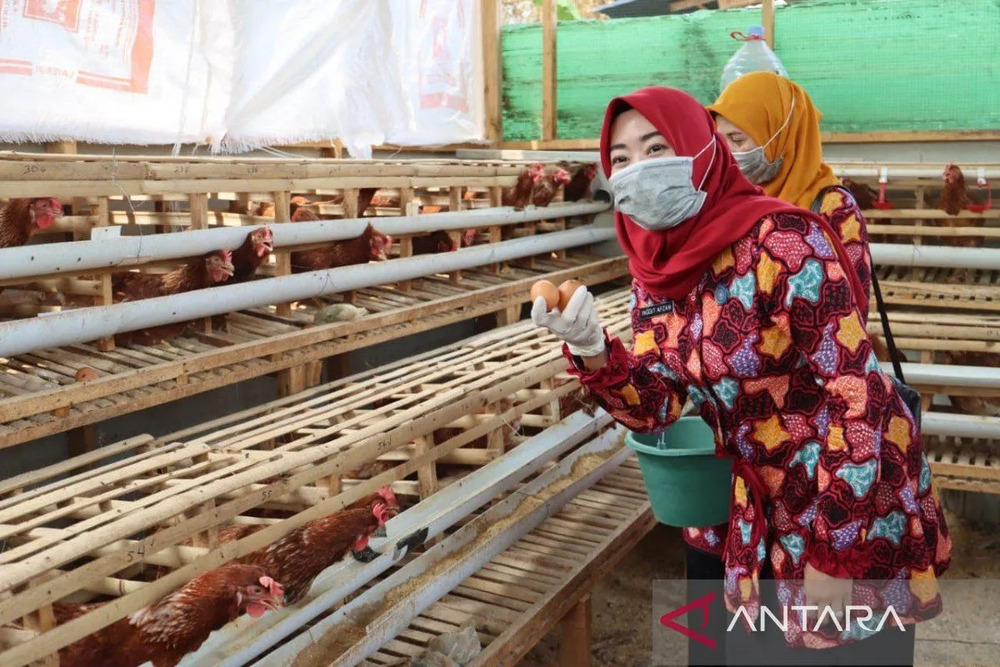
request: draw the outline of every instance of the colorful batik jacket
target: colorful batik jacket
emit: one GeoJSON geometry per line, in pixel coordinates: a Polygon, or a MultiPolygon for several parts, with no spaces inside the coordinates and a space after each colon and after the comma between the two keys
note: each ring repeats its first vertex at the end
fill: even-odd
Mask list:
{"type": "MultiPolygon", "coordinates": [[[[768,558],[777,580],[801,580],[806,563],[835,577],[884,581],[923,582],[903,621],[910,622],[935,615],[941,607],[934,580],[949,563],[950,543],[940,505],[932,489],[930,469],[913,419],[874,356],[843,269],[821,227],[803,215],[777,214],[761,219],[748,234],[722,253],[692,292],[683,301],[660,300],[633,284],[632,324],[635,336],[631,351],[618,338],[608,339],[608,361],[602,368],[588,373],[570,354],[571,369],[602,407],[627,428],[645,433],[662,431],[679,417],[688,397],[715,433],[717,454],[734,458],[731,519],[724,548],[729,609],[757,605],[759,572],[768,558]]],[[[846,639],[792,631],[789,642],[812,646],[846,639]]]]}
{"type": "MultiPolygon", "coordinates": [[[[868,237],[865,220],[855,200],[848,190],[838,187],[825,190],[819,205],[816,209],[839,235],[843,246],[858,276],[865,294],[871,300],[871,266],[868,248],[868,237]]],[[[727,524],[718,526],[684,528],[683,533],[685,541],[692,546],[703,551],[721,556],[726,536],[727,524]]],[[[862,323],[867,325],[868,309],[861,311],[862,323]]]]}

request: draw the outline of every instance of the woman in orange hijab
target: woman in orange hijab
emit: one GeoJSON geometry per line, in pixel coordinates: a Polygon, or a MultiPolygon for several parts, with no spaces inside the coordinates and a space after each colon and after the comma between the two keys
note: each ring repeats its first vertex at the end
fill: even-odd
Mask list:
{"type": "Polygon", "coordinates": [[[742,76],[731,83],[709,109],[715,117],[718,128],[746,177],[771,196],[816,212],[826,218],[833,229],[837,231],[862,284],[862,314],[867,317],[871,280],[871,269],[865,220],[855,200],[823,161],[819,122],[822,116],[803,89],[788,79],[771,72],[757,72],[742,76]]]}
{"type": "Polygon", "coordinates": [[[679,419],[688,400],[714,433],[717,453],[733,460],[732,486],[714,491],[731,495],[726,537],[713,535],[724,555],[719,590],[733,616],[725,628],[726,657],[740,664],[887,664],[912,663],[914,632],[901,627],[934,617],[942,608],[934,583],[949,563],[950,543],[916,420],[890,377],[881,371],[861,322],[861,283],[837,233],[823,217],[765,194],[744,177],[708,112],[691,96],[674,88],[650,87],[613,99],[607,107],[600,143],[601,164],[614,198],[616,232],[634,278],[630,311],[633,336],[629,346],[602,327],[599,309],[587,287],[579,287],[564,307],[550,310],[543,296],[533,301],[531,319],[563,340],[569,371],[616,421],[636,433],[661,433],[679,419]],[[856,595],[885,620],[883,598],[905,612],[896,625],[863,634],[827,623],[850,612],[856,595]],[[781,618],[778,600],[807,602],[815,613],[812,619],[787,614],[786,626],[766,633],[736,631],[735,624],[762,617],[762,603],[781,618]]]}

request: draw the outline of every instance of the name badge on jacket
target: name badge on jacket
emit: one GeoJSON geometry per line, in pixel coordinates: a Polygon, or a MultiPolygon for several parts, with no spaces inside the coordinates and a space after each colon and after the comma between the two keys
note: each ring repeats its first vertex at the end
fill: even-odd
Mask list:
{"type": "Polygon", "coordinates": [[[664,303],[648,306],[639,310],[639,319],[644,321],[656,316],[673,312],[673,303],[668,301],[664,303]]]}

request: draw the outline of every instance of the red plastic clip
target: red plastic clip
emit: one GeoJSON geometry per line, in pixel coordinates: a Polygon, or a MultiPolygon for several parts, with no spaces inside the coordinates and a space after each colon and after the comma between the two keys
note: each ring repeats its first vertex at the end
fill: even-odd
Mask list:
{"type": "Polygon", "coordinates": [[[966,207],[970,212],[981,213],[992,208],[992,190],[985,176],[986,171],[984,167],[979,167],[977,175],[977,185],[981,188],[986,188],[987,192],[987,199],[985,204],[970,204],[966,207]]]}
{"type": "Polygon", "coordinates": [[[886,167],[882,167],[880,171],[878,194],[878,200],[873,204],[876,209],[883,210],[888,210],[894,208],[894,205],[886,200],[886,192],[888,180],[888,171],[886,167]]]}

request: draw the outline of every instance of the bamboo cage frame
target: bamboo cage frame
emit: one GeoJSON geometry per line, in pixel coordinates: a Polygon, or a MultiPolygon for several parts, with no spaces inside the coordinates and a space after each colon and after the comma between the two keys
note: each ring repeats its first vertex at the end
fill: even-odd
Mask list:
{"type": "MultiPolygon", "coordinates": [[[[310,520],[336,510],[387,483],[400,486],[400,492],[425,497],[437,489],[434,467],[444,460],[463,465],[483,465],[516,444],[512,423],[544,428],[559,421],[559,400],[578,386],[563,374],[566,364],[552,335],[524,323],[439,350],[426,358],[356,382],[350,378],[277,405],[218,420],[186,434],[184,439],[138,440],[116,447],[118,453],[134,452],[132,457],[63,479],[53,470],[21,477],[18,483],[51,481],[30,490],[6,484],[0,506],[3,538],[18,544],[0,554],[0,589],[7,597],[0,611],[0,624],[31,614],[76,592],[125,594],[94,612],[51,630],[4,653],[5,664],[21,664],[41,657],[154,601],[191,577],[268,544],[310,520]],[[213,528],[253,509],[286,509],[299,512],[241,540],[213,549],[213,528]],[[178,568],[152,582],[135,581],[121,574],[141,561],[178,568]],[[388,457],[393,466],[362,482],[346,483],[343,475],[381,457],[388,457]],[[209,552],[177,552],[175,545],[192,537],[209,552]],[[49,521],[71,517],[73,526],[38,532],[49,521]],[[442,429],[444,440],[423,448],[412,445],[442,429]],[[399,484],[405,475],[418,474],[419,485],[399,484]],[[139,500],[125,500],[123,496],[143,490],[150,494],[139,500]],[[115,506],[114,514],[96,510],[115,506]],[[185,519],[171,526],[171,516],[185,519]],[[39,576],[53,577],[40,586],[39,576]]],[[[616,331],[627,333],[626,294],[601,304],[606,320],[617,322],[616,331]]]]}
{"type": "MultiPolygon", "coordinates": [[[[318,658],[331,665],[356,665],[369,658],[389,665],[401,656],[415,657],[430,638],[441,632],[442,625],[431,624],[434,631],[427,633],[427,620],[443,615],[452,621],[442,627],[473,620],[485,648],[475,659],[475,665],[513,664],[607,572],[655,525],[644,491],[641,475],[627,448],[595,445],[583,448],[471,522],[439,544],[299,636],[253,664],[315,664],[318,658]],[[343,638],[365,621],[364,636],[353,642],[343,638]],[[471,614],[468,602],[480,601],[471,614]],[[565,557],[556,556],[559,547],[565,548],[565,557]],[[536,550],[545,546],[546,558],[536,550]],[[526,562],[525,555],[536,554],[526,562]]],[[[563,647],[590,654],[590,632],[586,628],[563,636],[563,647]]],[[[582,664],[573,660],[562,664],[582,664]]]]}
{"type": "MultiPolygon", "coordinates": [[[[1000,234],[1000,207],[980,212],[962,211],[957,217],[937,208],[937,199],[943,184],[941,177],[945,165],[832,163],[831,167],[838,176],[848,177],[858,183],[877,189],[879,174],[886,174],[886,199],[895,206],[887,210],[874,209],[863,210],[871,242],[908,243],[919,245],[952,246],[958,258],[965,249],[959,245],[995,246],[1000,234]]],[[[959,311],[984,314],[1000,310],[1000,266],[995,270],[920,267],[908,268],[883,266],[877,268],[886,303],[896,308],[933,307],[937,312],[927,316],[932,319],[939,313],[959,311]]],[[[961,165],[965,174],[967,191],[984,203],[987,193],[976,185],[976,175],[981,168],[988,178],[999,175],[1000,165],[992,164],[961,165]]]]}
{"type": "MultiPolygon", "coordinates": [[[[214,327],[209,319],[192,334],[163,345],[116,348],[112,339],[32,353],[0,361],[0,448],[91,425],[98,421],[251,378],[277,373],[282,396],[319,383],[323,360],[365,347],[484,315],[494,315],[501,325],[517,320],[530,284],[547,273],[556,281],[574,278],[591,285],[626,277],[628,264],[622,259],[604,259],[583,248],[519,260],[344,293],[343,300],[368,309],[370,315],[355,322],[313,325],[313,316],[328,300],[273,305],[226,315],[224,328],[214,327]],[[84,365],[96,370],[100,378],[80,383],[73,378],[84,365]]],[[[422,202],[446,211],[499,206],[502,188],[514,182],[524,163],[497,161],[426,160],[364,161],[339,159],[211,157],[199,159],[151,156],[108,157],[95,155],[3,153],[0,157],[0,189],[2,195],[61,196],[76,209],[54,232],[86,240],[92,228],[137,223],[148,229],[180,225],[194,229],[216,226],[275,224],[275,219],[230,212],[252,198],[277,201],[276,216],[287,220],[287,203],[293,193],[345,194],[345,205],[316,205],[321,214],[342,217],[358,213],[353,203],[361,187],[376,187],[399,199],[399,208],[376,212],[418,214],[422,202]],[[187,202],[188,212],[134,211],[131,202],[161,203],[165,200],[187,202]]],[[[137,267],[147,271],[179,265],[180,260],[146,262],[140,257],[121,267],[75,273],[70,262],[56,274],[0,279],[0,283],[61,290],[84,305],[111,305],[110,272],[137,267]]],[[[563,230],[582,223],[559,215],[555,204],[548,220],[515,224],[512,230],[514,238],[563,230]]],[[[288,252],[298,247],[276,247],[274,266],[261,266],[261,275],[289,275],[288,252]]],[[[482,227],[477,244],[501,242],[501,226],[482,227]]],[[[402,258],[412,255],[412,236],[402,233],[396,251],[402,258]]],[[[380,216],[363,218],[378,225],[380,216]]]]}
{"type": "MultiPolygon", "coordinates": [[[[0,624],[31,615],[45,617],[46,606],[67,596],[103,594],[119,597],[98,610],[13,647],[3,656],[12,664],[25,664],[111,623],[158,598],[197,574],[261,547],[309,521],[346,505],[379,486],[393,484],[399,493],[427,498],[449,481],[440,466],[483,466],[523,440],[517,428],[546,429],[564,416],[559,401],[578,387],[565,373],[565,364],[553,335],[525,322],[379,369],[154,440],[146,435],[0,484],[0,537],[15,545],[0,554],[0,593],[7,596],[0,610],[0,624]],[[266,522],[265,530],[221,547],[213,541],[214,529],[227,522],[266,522]],[[137,579],[134,567],[141,563],[175,569],[151,582],[137,579]],[[380,460],[384,466],[367,480],[345,479],[347,473],[380,460]],[[296,512],[288,519],[263,521],[249,512],[259,510],[296,512]],[[45,524],[68,519],[75,523],[57,528],[45,524]],[[85,469],[104,458],[109,461],[92,470],[85,469]]],[[[941,486],[996,490],[1000,485],[995,455],[955,450],[947,436],[931,438],[933,468],[948,478],[941,486]]],[[[613,334],[629,337],[628,289],[598,301],[603,320],[613,334]]],[[[925,392],[954,392],[944,376],[924,372],[910,382],[925,392]]],[[[1000,395],[1000,384],[967,383],[979,395],[1000,395]]]]}

